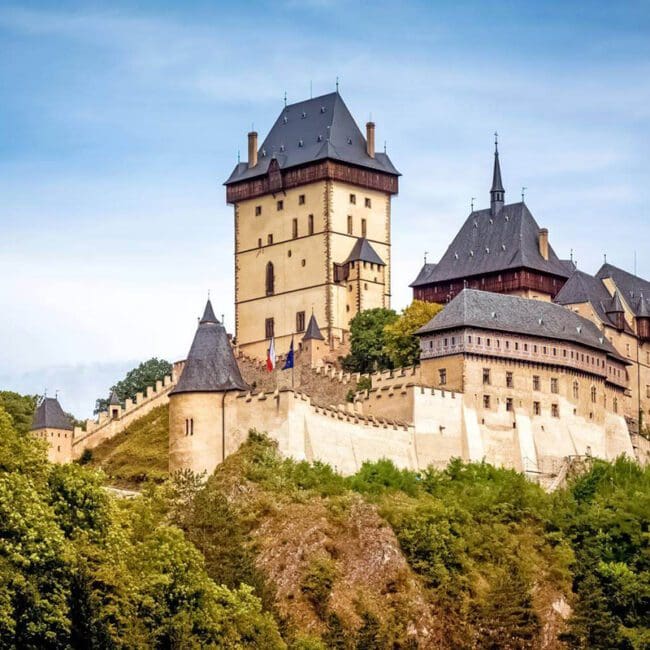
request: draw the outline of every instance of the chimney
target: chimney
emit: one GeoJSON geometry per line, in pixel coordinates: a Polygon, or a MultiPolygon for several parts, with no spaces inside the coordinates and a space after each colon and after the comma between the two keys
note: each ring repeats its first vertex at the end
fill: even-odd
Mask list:
{"type": "Polygon", "coordinates": [[[257,132],[252,131],[248,133],[248,167],[250,168],[256,166],[258,161],[257,156],[257,132]]]}
{"type": "Polygon", "coordinates": [[[549,229],[543,228],[539,230],[538,242],[540,255],[547,261],[549,257],[548,230],[549,229]]]}
{"type": "Polygon", "coordinates": [[[375,122],[368,122],[366,125],[366,134],[367,144],[367,153],[371,158],[375,157],[375,122]]]}

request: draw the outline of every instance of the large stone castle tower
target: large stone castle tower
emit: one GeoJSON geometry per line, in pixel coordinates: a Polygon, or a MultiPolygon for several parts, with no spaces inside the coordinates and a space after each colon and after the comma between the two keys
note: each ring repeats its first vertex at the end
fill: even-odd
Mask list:
{"type": "Polygon", "coordinates": [[[314,313],[330,350],[345,343],[350,320],[361,309],[390,306],[390,239],[391,197],[398,192],[398,173],[386,153],[375,152],[375,124],[369,121],[364,137],[339,94],[335,92],[284,107],[263,143],[258,148],[257,133],[248,133],[248,161],[239,163],[227,181],[227,201],[235,206],[235,282],[236,340],[238,347],[248,355],[263,359],[271,336],[275,336],[276,348],[280,353],[288,348],[291,336],[305,331],[310,314],[314,313]]]}

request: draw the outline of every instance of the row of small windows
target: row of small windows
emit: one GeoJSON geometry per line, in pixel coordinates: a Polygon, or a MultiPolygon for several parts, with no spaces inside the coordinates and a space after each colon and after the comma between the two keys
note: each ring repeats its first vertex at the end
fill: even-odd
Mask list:
{"type": "MultiPolygon", "coordinates": [[[[40,438],[45,439],[48,437],[46,432],[44,432],[36,434],[36,436],[40,438]]],[[[68,434],[64,432],[63,438],[68,438],[68,434]]],[[[50,432],[50,437],[54,438],[54,432],[50,432]]],[[[57,434],[57,438],[61,438],[61,434],[59,431],[57,434]]]]}
{"type": "MultiPolygon", "coordinates": [[[[586,363],[600,368],[604,368],[606,364],[605,360],[592,355],[569,350],[563,348],[561,350],[563,358],[586,363]]],[[[476,345],[483,345],[490,348],[494,342],[494,348],[501,349],[502,339],[492,339],[489,337],[476,336],[475,341],[476,345]]],[[[539,346],[535,344],[530,345],[534,354],[540,352],[545,355],[558,356],[558,348],[545,345],[539,346]]],[[[455,346],[457,342],[457,337],[454,336],[437,339],[437,349],[445,348],[450,345],[455,346]]],[[[502,347],[506,350],[511,350],[511,344],[514,351],[520,351],[520,342],[505,340],[502,347]]],[[[529,343],[525,342],[522,344],[524,353],[529,351],[529,343]]],[[[467,343],[472,344],[474,340],[473,335],[467,335],[467,343]]],[[[614,374],[621,375],[620,369],[610,369],[614,374]]],[[[434,348],[434,339],[429,341],[430,350],[434,348]]],[[[462,337],[458,337],[458,344],[462,343],[462,337]]]]}
{"type": "MultiPolygon", "coordinates": [[[[283,211],[285,206],[284,203],[284,199],[276,200],[276,211],[283,211]]],[[[306,195],[301,193],[298,197],[298,205],[306,205],[306,195]]],[[[372,208],[372,201],[370,197],[364,197],[364,204],[366,208],[372,208]]],[[[349,203],[355,206],[357,202],[356,198],[356,194],[352,193],[349,196],[349,203]]],[[[263,206],[258,204],[255,208],[255,216],[261,216],[263,206]]]]}
{"type": "MultiPolygon", "coordinates": [[[[314,235],[314,218],[313,214],[309,214],[307,221],[307,235],[314,235]]],[[[299,221],[296,217],[292,221],[292,238],[296,240],[299,236],[299,221]]],[[[273,233],[267,234],[267,245],[273,245],[274,241],[273,233]]],[[[262,248],[263,244],[263,239],[258,237],[258,248],[262,248]]]]}
{"type": "MultiPolygon", "coordinates": [[[[352,215],[347,215],[347,235],[354,235],[353,219],[352,215]]],[[[361,218],[361,236],[366,238],[367,232],[367,222],[365,218],[361,218]]]]}

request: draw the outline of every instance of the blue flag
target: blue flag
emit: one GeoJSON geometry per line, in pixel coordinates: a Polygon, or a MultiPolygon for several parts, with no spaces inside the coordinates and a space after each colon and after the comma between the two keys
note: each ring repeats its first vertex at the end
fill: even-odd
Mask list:
{"type": "Polygon", "coordinates": [[[292,338],[289,351],[288,351],[284,366],[283,367],[284,370],[290,369],[294,367],[294,342],[292,338]]]}

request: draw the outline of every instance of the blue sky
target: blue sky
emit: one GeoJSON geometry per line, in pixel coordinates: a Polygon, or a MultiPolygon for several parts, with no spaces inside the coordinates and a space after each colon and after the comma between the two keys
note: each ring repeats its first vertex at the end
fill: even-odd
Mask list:
{"type": "Polygon", "coordinates": [[[568,257],[572,248],[581,269],[594,272],[604,259],[631,270],[636,249],[639,273],[650,278],[650,2],[348,2],[333,0],[276,0],[272,2],[25,2],[0,4],[0,386],[30,392],[59,389],[65,407],[87,416],[95,398],[137,361],[155,355],[177,360],[187,352],[208,288],[231,329],[233,320],[232,215],[221,186],[235,163],[252,122],[263,136],[280,111],[285,90],[291,102],[319,94],[333,90],[338,75],[343,97],[361,126],[372,113],[380,146],[386,141],[389,154],[403,175],[393,212],[394,307],[406,305],[425,250],[433,261],[440,256],[468,213],[471,196],[479,207],[488,203],[493,132],[498,129],[506,198],[515,202],[526,185],[526,201],[560,256],[568,257]]]}

